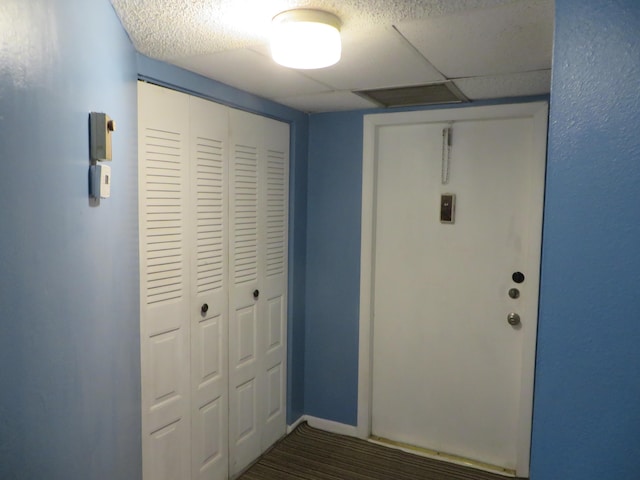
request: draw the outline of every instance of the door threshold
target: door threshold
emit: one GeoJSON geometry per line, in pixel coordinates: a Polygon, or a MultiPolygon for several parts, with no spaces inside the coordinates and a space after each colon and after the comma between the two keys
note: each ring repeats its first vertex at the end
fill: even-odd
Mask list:
{"type": "Polygon", "coordinates": [[[438,460],[440,460],[459,465],[473,468],[491,473],[496,473],[508,477],[515,478],[517,474],[515,470],[460,456],[400,442],[373,435],[370,435],[369,440],[374,443],[402,450],[411,453],[438,460]]]}

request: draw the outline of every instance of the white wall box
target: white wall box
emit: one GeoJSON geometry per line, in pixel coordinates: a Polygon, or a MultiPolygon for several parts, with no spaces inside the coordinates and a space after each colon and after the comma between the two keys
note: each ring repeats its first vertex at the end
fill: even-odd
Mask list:
{"type": "Polygon", "coordinates": [[[138,90],[139,114],[139,203],[143,480],[197,479],[216,480],[234,477],[286,432],[285,413],[289,134],[289,125],[140,81],[138,90]]]}

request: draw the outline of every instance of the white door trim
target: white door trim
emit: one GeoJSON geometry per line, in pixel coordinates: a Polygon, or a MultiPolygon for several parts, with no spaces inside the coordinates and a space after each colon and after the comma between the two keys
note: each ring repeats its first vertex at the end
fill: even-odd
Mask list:
{"type": "MultiPolygon", "coordinates": [[[[360,298],[357,435],[362,438],[369,438],[371,430],[372,348],[372,325],[374,230],[375,174],[376,134],[379,127],[384,126],[468,120],[533,117],[534,121],[534,155],[543,161],[536,162],[535,173],[544,183],[548,110],[548,102],[531,102],[518,104],[443,109],[436,110],[365,115],[363,121],[363,156],[362,189],[360,298]]],[[[522,386],[520,397],[520,409],[518,433],[518,453],[516,473],[521,476],[528,476],[530,451],[535,357],[536,322],[533,333],[524,343],[523,352],[522,386]]],[[[531,219],[537,230],[531,231],[532,236],[541,240],[542,208],[532,213],[538,217],[531,219]]],[[[536,200],[542,206],[543,196],[542,190],[536,200]]],[[[533,254],[540,255],[539,247],[533,254]]]]}

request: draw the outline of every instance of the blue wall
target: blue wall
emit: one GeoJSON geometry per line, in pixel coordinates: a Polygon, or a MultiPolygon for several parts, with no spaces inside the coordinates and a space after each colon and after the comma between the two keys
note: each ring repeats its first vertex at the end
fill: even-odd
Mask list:
{"type": "Polygon", "coordinates": [[[633,0],[603,2],[598,0],[556,0],[556,24],[551,102],[540,316],[531,477],[536,480],[566,478],[631,480],[640,478],[640,240],[640,2],[633,0]]]}
{"type": "Polygon", "coordinates": [[[135,479],[141,477],[140,430],[137,220],[136,54],[107,0],[1,0],[0,13],[0,201],[0,479],[135,479]],[[93,208],[88,203],[88,114],[91,110],[108,112],[118,123],[113,142],[112,197],[93,208]]]}
{"type": "Polygon", "coordinates": [[[346,112],[314,115],[310,118],[308,185],[306,325],[305,362],[305,412],[310,415],[343,423],[355,425],[357,418],[359,285],[360,273],[360,241],[363,116],[361,112],[346,112]]]}
{"type": "Polygon", "coordinates": [[[138,69],[140,78],[164,86],[212,100],[233,107],[271,117],[290,124],[291,134],[289,225],[290,236],[289,240],[288,337],[287,400],[287,422],[292,423],[304,414],[304,387],[305,313],[304,300],[306,269],[306,228],[307,202],[306,201],[309,116],[301,112],[179,68],[138,54],[138,69]]]}

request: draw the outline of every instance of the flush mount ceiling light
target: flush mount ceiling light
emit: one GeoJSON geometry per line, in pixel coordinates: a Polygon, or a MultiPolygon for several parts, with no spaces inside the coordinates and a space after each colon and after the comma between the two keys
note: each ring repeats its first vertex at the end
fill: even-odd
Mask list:
{"type": "Polygon", "coordinates": [[[341,56],[340,19],[331,13],[319,10],[309,9],[296,9],[283,12],[275,16],[272,21],[271,51],[273,59],[279,64],[287,67],[299,69],[316,69],[330,66],[338,62],[341,56]]]}

